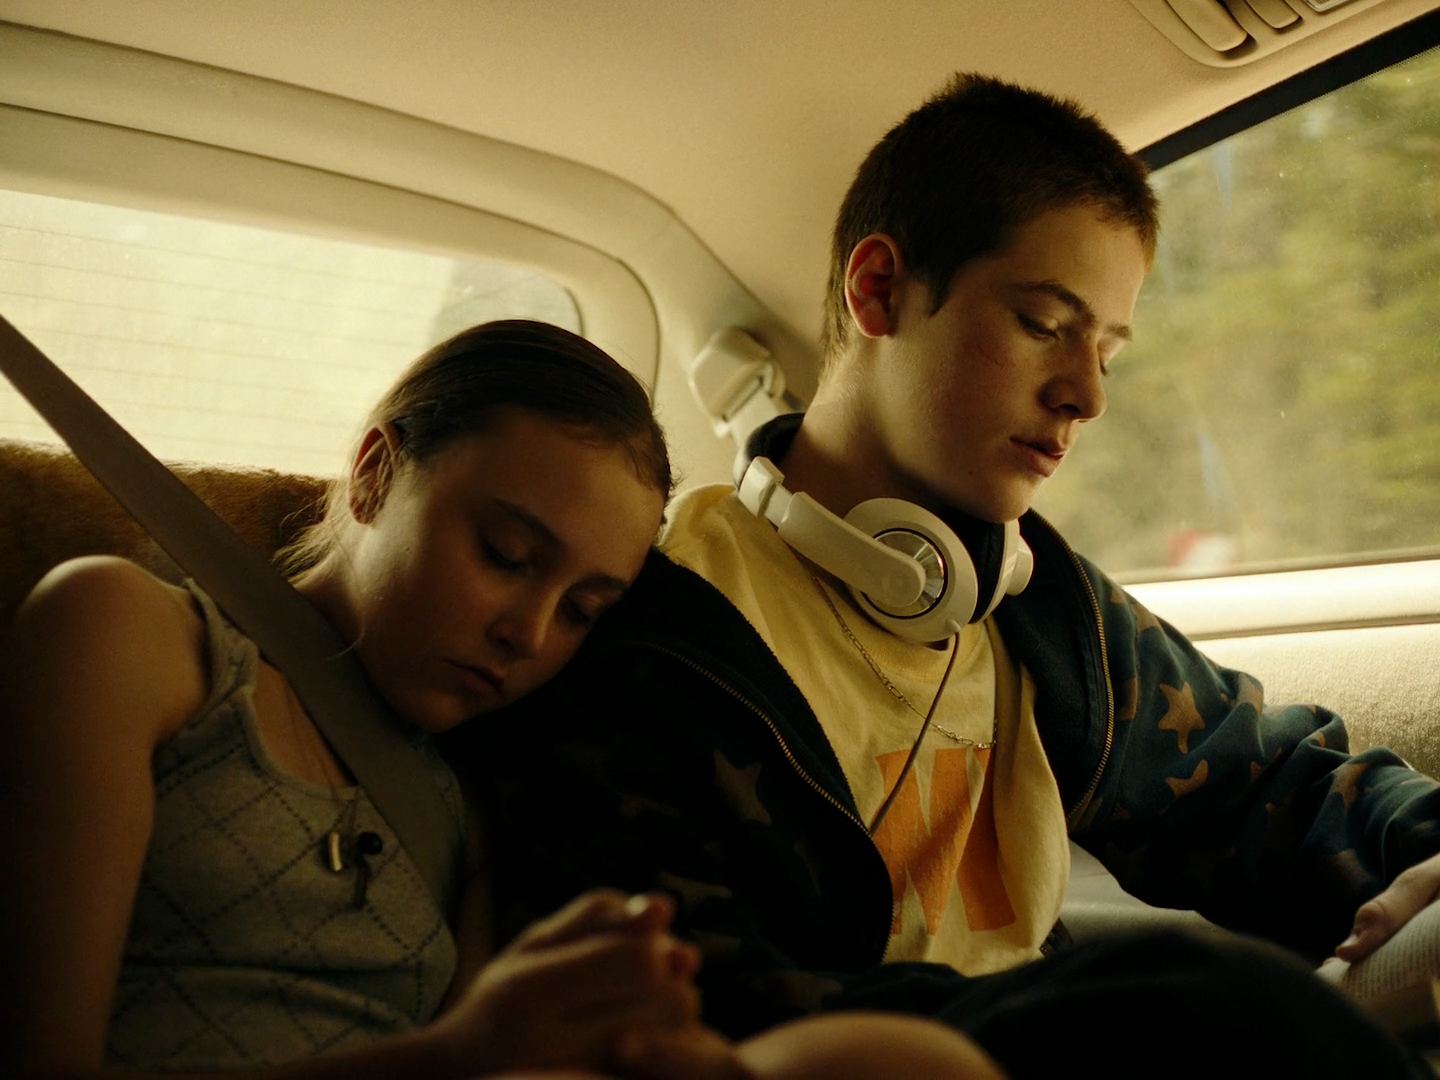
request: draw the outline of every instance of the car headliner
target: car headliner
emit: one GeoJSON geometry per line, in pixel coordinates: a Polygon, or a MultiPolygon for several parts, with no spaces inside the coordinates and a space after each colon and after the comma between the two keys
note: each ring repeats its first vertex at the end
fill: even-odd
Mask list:
{"type": "Polygon", "coordinates": [[[1080,99],[1132,147],[1142,147],[1436,5],[1438,0],[1390,0],[1250,64],[1220,69],[1195,62],[1157,32],[1127,0],[892,0],[884,4],[820,0],[693,2],[689,0],[551,0],[545,4],[466,0],[250,0],[198,5],[185,0],[127,0],[122,6],[74,0],[0,0],[0,19],[140,48],[332,93],[579,161],[629,181],[671,208],[758,299],[800,336],[810,338],[818,328],[830,222],[858,160],[879,135],[957,70],[978,69],[1080,99]]]}

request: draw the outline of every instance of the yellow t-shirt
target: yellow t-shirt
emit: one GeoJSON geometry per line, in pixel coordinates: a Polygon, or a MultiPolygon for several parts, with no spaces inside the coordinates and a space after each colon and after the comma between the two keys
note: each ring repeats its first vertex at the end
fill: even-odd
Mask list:
{"type": "Polygon", "coordinates": [[[1057,916],[1070,866],[1061,798],[1035,727],[1033,680],[1008,654],[992,619],[971,626],[940,648],[908,642],[873,625],[850,600],[845,588],[796,555],[770,525],[749,513],[726,485],[712,485],[689,491],[673,504],[661,548],[669,557],[705,577],[733,603],[770,647],[811,706],[837,755],[863,820],[869,823],[897,783],[955,649],[955,661],[919,753],[872,837],[890,873],[894,906],[887,960],[943,961],[968,974],[992,973],[1035,958],[1057,916]]]}

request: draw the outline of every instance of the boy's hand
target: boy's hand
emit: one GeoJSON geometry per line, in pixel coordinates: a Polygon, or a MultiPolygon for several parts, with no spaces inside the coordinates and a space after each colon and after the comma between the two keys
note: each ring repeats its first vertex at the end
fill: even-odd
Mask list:
{"type": "Polygon", "coordinates": [[[552,917],[535,923],[483,968],[453,1008],[434,1024],[441,1051],[460,1072],[468,1074],[561,1065],[601,1069],[613,1062],[616,1041],[624,1031],[694,1025],[698,1012],[698,996],[691,982],[700,962],[698,950],[671,937],[667,932],[673,909],[664,897],[628,897],[617,892],[602,890],[585,894],[552,917]]]}
{"type": "Polygon", "coordinates": [[[1374,952],[1425,907],[1440,897],[1440,854],[1401,872],[1389,887],[1357,910],[1350,936],[1336,948],[1335,956],[1350,963],[1359,961],[1374,952]]]}

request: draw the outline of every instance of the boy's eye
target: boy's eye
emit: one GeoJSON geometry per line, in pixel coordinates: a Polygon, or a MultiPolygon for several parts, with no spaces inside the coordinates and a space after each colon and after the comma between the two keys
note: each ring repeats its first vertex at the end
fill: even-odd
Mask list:
{"type": "Polygon", "coordinates": [[[1023,313],[1017,311],[1016,316],[1018,322],[1026,331],[1038,337],[1049,339],[1054,339],[1058,337],[1058,331],[1023,313]]]}
{"type": "Polygon", "coordinates": [[[1116,357],[1120,351],[1118,346],[1106,353],[1102,353],[1100,357],[1100,371],[1102,376],[1108,377],[1110,374],[1110,364],[1116,357]]]}

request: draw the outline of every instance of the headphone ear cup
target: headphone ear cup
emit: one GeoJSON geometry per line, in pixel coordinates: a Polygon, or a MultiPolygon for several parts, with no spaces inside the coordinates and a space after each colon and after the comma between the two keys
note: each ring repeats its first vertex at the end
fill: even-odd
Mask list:
{"type": "Polygon", "coordinates": [[[926,573],[927,585],[919,600],[902,610],[882,610],[870,597],[852,588],[852,595],[869,617],[885,629],[907,640],[925,643],[941,640],[958,632],[974,615],[979,589],[975,567],[962,541],[943,520],[923,508],[903,500],[884,498],[861,502],[846,515],[846,523],[919,561],[926,573]]]}
{"type": "Polygon", "coordinates": [[[1007,595],[1018,595],[1027,586],[1033,571],[1034,561],[1032,552],[1027,543],[1020,534],[1018,521],[1010,521],[1003,524],[1003,542],[999,562],[996,584],[988,603],[975,617],[976,621],[987,617],[1007,595]]]}

